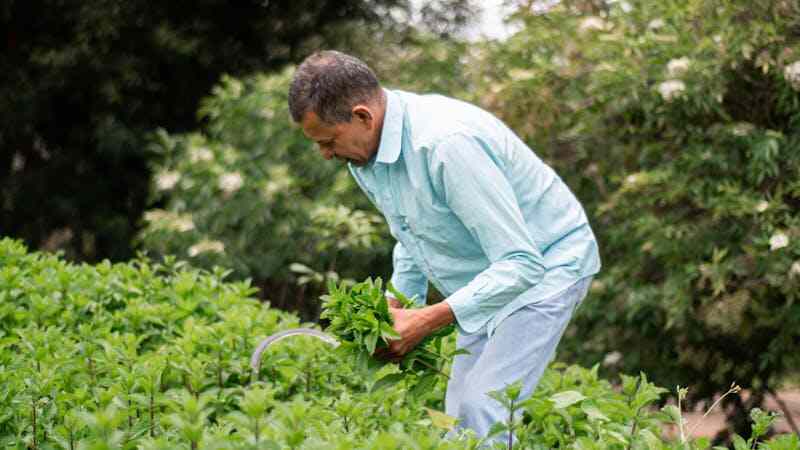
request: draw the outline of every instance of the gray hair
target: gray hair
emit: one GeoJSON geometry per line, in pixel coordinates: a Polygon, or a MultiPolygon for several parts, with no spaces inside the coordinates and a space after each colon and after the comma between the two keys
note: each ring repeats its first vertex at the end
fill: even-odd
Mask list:
{"type": "Polygon", "coordinates": [[[289,89],[288,103],[293,120],[299,123],[307,112],[312,111],[325,123],[333,124],[351,121],[351,111],[353,106],[360,103],[369,103],[380,96],[380,84],[374,72],[362,61],[352,56],[336,51],[319,51],[307,57],[296,70],[289,89]]]}

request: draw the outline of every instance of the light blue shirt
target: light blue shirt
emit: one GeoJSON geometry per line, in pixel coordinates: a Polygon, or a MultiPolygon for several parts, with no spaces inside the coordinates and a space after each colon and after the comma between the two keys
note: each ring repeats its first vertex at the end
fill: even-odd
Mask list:
{"type": "Polygon", "coordinates": [[[491,114],[473,105],[439,95],[418,95],[402,91],[384,90],[388,98],[379,148],[374,157],[362,168],[351,164],[349,168],[357,183],[386,218],[392,235],[398,241],[394,247],[392,284],[401,292],[424,304],[428,280],[445,296],[462,333],[475,333],[484,326],[490,336],[501,321],[520,307],[545,299],[566,289],[580,279],[597,273],[600,268],[598,247],[582,206],[558,175],[504,124],[491,114]]]}

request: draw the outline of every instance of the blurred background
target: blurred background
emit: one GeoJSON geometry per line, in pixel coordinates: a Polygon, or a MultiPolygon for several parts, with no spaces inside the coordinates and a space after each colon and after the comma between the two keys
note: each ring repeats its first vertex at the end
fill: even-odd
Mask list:
{"type": "MultiPolygon", "coordinates": [[[[387,87],[445,94],[476,103],[500,117],[561,175],[583,203],[600,243],[604,266],[559,349],[559,360],[599,366],[604,376],[642,371],[662,387],[689,386],[689,401],[702,408],[736,381],[748,394],[725,398],[729,427],[749,436],[747,410],[765,404],[790,413],[791,389],[800,383],[800,23],[800,4],[791,0],[627,0],[501,1],[451,0],[229,1],[5,0],[0,7],[5,43],[0,62],[0,235],[20,239],[33,249],[56,252],[75,262],[125,261],[143,252],[153,259],[172,254],[199,267],[230,267],[232,279],[251,279],[271,306],[298,312],[305,321],[318,320],[320,295],[328,281],[390,276],[392,240],[381,218],[338,163],[324,161],[289,118],[285,95],[295,65],[315,50],[336,49],[356,55],[372,66],[387,87]]],[[[799,418],[787,415],[784,426],[796,431],[799,418]]]]}

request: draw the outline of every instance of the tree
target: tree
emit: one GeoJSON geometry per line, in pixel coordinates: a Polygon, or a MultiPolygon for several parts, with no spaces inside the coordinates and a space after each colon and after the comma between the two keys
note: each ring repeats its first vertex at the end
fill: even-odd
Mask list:
{"type": "MultiPolygon", "coordinates": [[[[0,233],[22,238],[35,248],[65,249],[68,257],[91,260],[104,258],[123,259],[132,254],[130,241],[138,227],[149,191],[148,136],[157,126],[176,133],[197,127],[197,105],[223,73],[235,75],[275,69],[300,59],[317,47],[348,46],[353,30],[369,29],[373,40],[388,32],[399,33],[409,27],[395,19],[411,8],[406,0],[282,1],[245,0],[234,2],[215,0],[157,2],[109,0],[66,1],[44,0],[9,0],[0,7],[0,22],[6,31],[5,48],[0,61],[0,115],[0,195],[1,199],[0,233]]],[[[431,20],[446,20],[438,15],[431,20]]]]}

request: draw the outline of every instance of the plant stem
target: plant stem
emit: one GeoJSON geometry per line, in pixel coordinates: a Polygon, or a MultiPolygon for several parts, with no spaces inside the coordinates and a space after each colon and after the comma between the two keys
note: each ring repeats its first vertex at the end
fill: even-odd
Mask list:
{"type": "Polygon", "coordinates": [[[681,402],[681,395],[679,392],[678,397],[678,402],[677,406],[679,414],[678,427],[679,427],[680,439],[682,443],[686,443],[686,439],[683,424],[683,420],[681,402]]]}
{"type": "Polygon", "coordinates": [[[36,404],[36,400],[32,399],[32,415],[33,437],[33,448],[34,450],[38,448],[37,443],[37,423],[36,404]]]}
{"type": "Polygon", "coordinates": [[[512,450],[513,444],[513,428],[514,406],[514,401],[512,400],[509,410],[508,437],[508,450],[512,450]]]}
{"type": "Polygon", "coordinates": [[[153,386],[151,386],[150,394],[149,399],[149,404],[150,424],[150,428],[149,433],[151,438],[154,437],[154,395],[153,386]]]}
{"type": "Polygon", "coordinates": [[[447,374],[434,367],[422,360],[418,359],[415,361],[418,362],[430,369],[440,374],[448,379],[451,377],[447,374]]]}
{"type": "MultiPolygon", "coordinates": [[[[631,450],[634,440],[637,426],[638,422],[638,417],[642,407],[641,405],[636,411],[634,416],[633,423],[631,430],[631,439],[627,448],[627,450],[631,450]]],[[[633,397],[635,398],[636,394],[638,394],[641,388],[642,380],[641,376],[637,381],[637,387],[633,397]]],[[[680,403],[680,394],[678,400],[680,403]]],[[[682,415],[680,420],[682,423],[682,415]]],[[[633,400],[632,397],[629,402],[633,400]]],[[[683,434],[682,436],[682,443],[683,441],[683,434]]],[[[682,432],[682,426],[681,428],[681,434],[682,432]]]]}
{"type": "Polygon", "coordinates": [[[790,427],[797,436],[800,437],[800,430],[797,425],[792,416],[791,412],[783,400],[778,397],[777,393],[770,389],[768,391],[772,396],[781,409],[790,427]]]}
{"type": "MultiPolygon", "coordinates": [[[[692,427],[689,431],[689,435],[692,435],[694,431],[699,425],[723,399],[730,394],[738,393],[742,389],[738,386],[734,385],[731,388],[712,404],[711,406],[704,414],[692,427]]],[[[685,442],[685,440],[682,441],[685,442]]]]}
{"type": "Polygon", "coordinates": [[[218,353],[218,366],[217,377],[218,385],[221,391],[222,387],[222,356],[221,349],[218,353]]]}
{"type": "Polygon", "coordinates": [[[444,356],[440,354],[427,349],[423,347],[419,347],[416,349],[427,353],[438,358],[439,359],[444,359],[444,356]]]}

